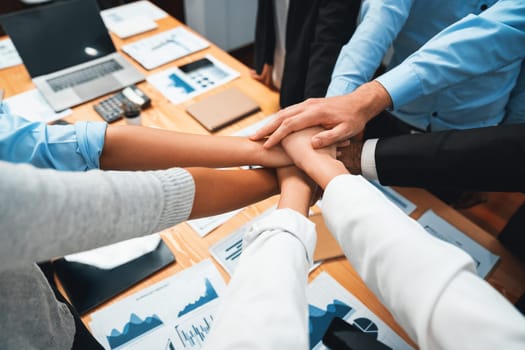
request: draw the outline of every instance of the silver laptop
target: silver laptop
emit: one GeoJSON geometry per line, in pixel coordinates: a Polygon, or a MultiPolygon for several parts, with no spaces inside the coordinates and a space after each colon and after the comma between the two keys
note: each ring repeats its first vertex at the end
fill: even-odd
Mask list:
{"type": "Polygon", "coordinates": [[[0,21],[4,29],[11,38],[31,77],[33,82],[55,111],[59,111],[71,107],[134,83],[144,80],[144,75],[122,56],[116,50],[100,15],[96,0],[66,0],[2,16],[0,21]]]}

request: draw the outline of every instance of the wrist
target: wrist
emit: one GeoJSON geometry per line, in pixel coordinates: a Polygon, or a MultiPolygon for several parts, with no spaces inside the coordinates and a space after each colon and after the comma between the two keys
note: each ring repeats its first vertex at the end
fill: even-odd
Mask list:
{"type": "Polygon", "coordinates": [[[367,122],[386,109],[391,108],[392,104],[392,100],[388,92],[382,84],[375,80],[362,85],[354,91],[358,96],[358,100],[362,101],[362,106],[365,106],[365,110],[362,112],[365,117],[367,122]]]}
{"type": "Polygon", "coordinates": [[[316,162],[310,162],[311,166],[304,170],[321,188],[325,189],[329,182],[338,175],[347,174],[349,173],[347,169],[343,163],[326,155],[320,155],[316,162]]]}
{"type": "Polygon", "coordinates": [[[280,145],[275,146],[270,149],[263,148],[264,141],[253,141],[246,139],[249,144],[245,153],[251,164],[255,165],[260,165],[266,167],[273,167],[275,168],[287,166],[293,164],[293,163],[289,157],[284,151],[280,145]]]}
{"type": "Polygon", "coordinates": [[[349,164],[345,164],[347,168],[351,174],[358,175],[362,174],[362,155],[363,143],[361,142],[356,142],[358,143],[353,143],[349,146],[350,148],[350,154],[351,160],[349,164]]]}

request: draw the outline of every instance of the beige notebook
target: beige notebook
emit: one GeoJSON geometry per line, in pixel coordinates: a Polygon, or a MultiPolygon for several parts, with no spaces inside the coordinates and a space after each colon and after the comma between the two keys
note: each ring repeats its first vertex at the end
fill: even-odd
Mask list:
{"type": "Polygon", "coordinates": [[[194,104],[187,107],[186,111],[210,131],[214,131],[241,118],[256,112],[261,109],[255,101],[241,92],[238,88],[232,87],[210,96],[204,98],[194,104]]]}

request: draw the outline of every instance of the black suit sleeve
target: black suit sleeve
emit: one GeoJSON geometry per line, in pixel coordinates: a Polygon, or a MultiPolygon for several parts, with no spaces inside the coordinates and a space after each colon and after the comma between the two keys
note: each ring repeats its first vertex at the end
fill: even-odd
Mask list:
{"type": "Polygon", "coordinates": [[[254,50],[254,63],[257,74],[261,74],[265,63],[266,64],[273,65],[275,45],[274,11],[273,0],[259,0],[258,2],[256,20],[254,50]]]}
{"type": "Polygon", "coordinates": [[[333,69],[342,46],[347,43],[355,31],[357,23],[357,17],[360,7],[361,0],[320,0],[315,23],[314,35],[309,49],[310,53],[305,84],[304,98],[317,97],[324,97],[327,89],[330,82],[333,69]]]}
{"type": "Polygon", "coordinates": [[[286,56],[280,92],[280,104],[282,108],[301,102],[310,97],[324,97],[330,81],[333,69],[341,48],[349,40],[355,29],[360,4],[360,0],[290,0],[287,19],[286,36],[286,56]]]}
{"type": "Polygon", "coordinates": [[[515,192],[525,192],[525,124],[516,124],[475,129],[438,132],[432,133],[400,136],[380,139],[377,144],[375,154],[376,166],[380,182],[384,185],[404,186],[430,188],[444,188],[480,191],[515,192]]]}

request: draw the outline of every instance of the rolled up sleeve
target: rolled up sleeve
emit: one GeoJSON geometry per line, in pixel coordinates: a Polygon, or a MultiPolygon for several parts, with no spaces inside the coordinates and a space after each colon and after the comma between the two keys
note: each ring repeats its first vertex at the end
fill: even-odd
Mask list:
{"type": "Polygon", "coordinates": [[[1,103],[0,108],[0,160],[16,163],[28,163],[41,168],[49,168],[72,171],[85,171],[91,169],[99,168],[99,159],[103,149],[107,124],[102,122],[79,122],[73,125],[48,125],[42,122],[32,122],[18,116],[11,114],[7,105],[1,103]]]}

